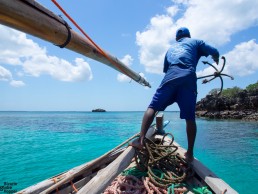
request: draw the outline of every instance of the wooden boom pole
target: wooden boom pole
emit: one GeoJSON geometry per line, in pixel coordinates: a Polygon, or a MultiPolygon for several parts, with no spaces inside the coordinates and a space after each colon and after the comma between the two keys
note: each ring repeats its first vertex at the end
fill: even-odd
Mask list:
{"type": "Polygon", "coordinates": [[[90,41],[71,29],[68,25],[63,19],[33,0],[0,0],[0,24],[2,24],[10,27],[24,32],[50,42],[56,45],[62,45],[66,48],[105,64],[126,75],[135,81],[145,86],[151,87],[149,83],[140,75],[129,68],[123,63],[115,57],[106,52],[104,53],[108,56],[104,56],[90,41]]]}

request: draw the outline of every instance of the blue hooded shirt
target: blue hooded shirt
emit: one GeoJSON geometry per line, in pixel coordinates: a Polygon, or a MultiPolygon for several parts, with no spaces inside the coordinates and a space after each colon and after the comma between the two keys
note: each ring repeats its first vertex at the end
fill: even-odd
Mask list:
{"type": "Polygon", "coordinates": [[[186,38],[182,38],[172,45],[168,50],[165,57],[164,61],[164,65],[163,72],[166,73],[164,78],[162,81],[161,86],[169,81],[186,76],[191,75],[192,75],[196,78],[196,67],[199,60],[202,56],[208,57],[207,56],[211,55],[216,58],[220,57],[219,56],[219,53],[217,49],[205,43],[204,41],[185,37],[186,38]]]}

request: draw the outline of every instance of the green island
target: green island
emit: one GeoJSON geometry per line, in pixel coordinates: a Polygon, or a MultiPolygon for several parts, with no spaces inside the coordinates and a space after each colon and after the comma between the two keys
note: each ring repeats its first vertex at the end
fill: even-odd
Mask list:
{"type": "Polygon", "coordinates": [[[256,83],[248,85],[244,90],[238,87],[228,88],[222,91],[221,95],[217,95],[219,89],[215,89],[211,90],[207,96],[199,101],[196,106],[196,117],[204,117],[212,119],[235,119],[253,121],[258,121],[258,80],[256,83]]]}

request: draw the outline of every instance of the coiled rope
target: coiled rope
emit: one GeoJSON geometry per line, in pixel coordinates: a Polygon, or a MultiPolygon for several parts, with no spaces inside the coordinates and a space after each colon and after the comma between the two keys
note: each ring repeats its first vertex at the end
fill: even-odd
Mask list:
{"type": "Polygon", "coordinates": [[[192,175],[192,171],[190,165],[176,153],[178,147],[173,144],[174,138],[172,134],[166,133],[163,137],[160,142],[154,142],[146,138],[144,142],[145,144],[145,148],[141,150],[136,151],[135,159],[137,166],[140,170],[146,171],[150,179],[155,185],[160,187],[165,188],[174,183],[180,183],[184,181],[191,175],[192,175]],[[171,141],[169,145],[164,145],[164,141],[166,136],[172,136],[171,141]]]}
{"type": "Polygon", "coordinates": [[[104,194],[115,194],[119,193],[128,194],[145,194],[150,193],[165,194],[167,193],[167,190],[156,186],[151,182],[149,177],[143,177],[140,179],[137,178],[137,177],[130,175],[123,176],[121,175],[119,176],[118,176],[104,192],[104,194]]]}
{"type": "Polygon", "coordinates": [[[186,179],[192,176],[192,171],[189,164],[176,153],[178,147],[173,144],[174,138],[172,134],[168,133],[163,136],[163,138],[158,142],[154,142],[146,138],[144,141],[145,147],[141,150],[136,150],[135,158],[136,166],[127,169],[122,172],[120,176],[118,176],[104,192],[104,194],[113,194],[122,193],[126,194],[137,193],[143,193],[150,194],[154,193],[161,194],[179,194],[187,192],[189,188],[193,191],[198,193],[192,189],[194,188],[189,186],[184,183],[186,179]],[[171,141],[168,145],[164,145],[166,136],[171,136],[171,141]]]}

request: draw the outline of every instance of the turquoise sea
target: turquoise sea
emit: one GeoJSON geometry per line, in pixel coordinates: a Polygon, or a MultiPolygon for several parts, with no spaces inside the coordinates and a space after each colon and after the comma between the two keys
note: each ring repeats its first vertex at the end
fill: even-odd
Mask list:
{"type": "MultiPolygon", "coordinates": [[[[139,131],[143,112],[109,112],[103,113],[81,112],[0,112],[0,187],[8,183],[12,184],[12,190],[20,190],[33,184],[76,166],[91,160],[103,154],[133,135],[139,131]]],[[[251,194],[258,193],[258,122],[249,122],[226,120],[222,121],[218,120],[197,119],[198,132],[196,141],[195,156],[200,160],[216,174],[223,179],[236,190],[240,193],[251,194]]],[[[174,134],[175,140],[184,147],[186,147],[186,141],[185,124],[184,120],[179,120],[179,112],[164,112],[165,120],[169,120],[170,124],[166,127],[166,131],[174,134]]]]}

